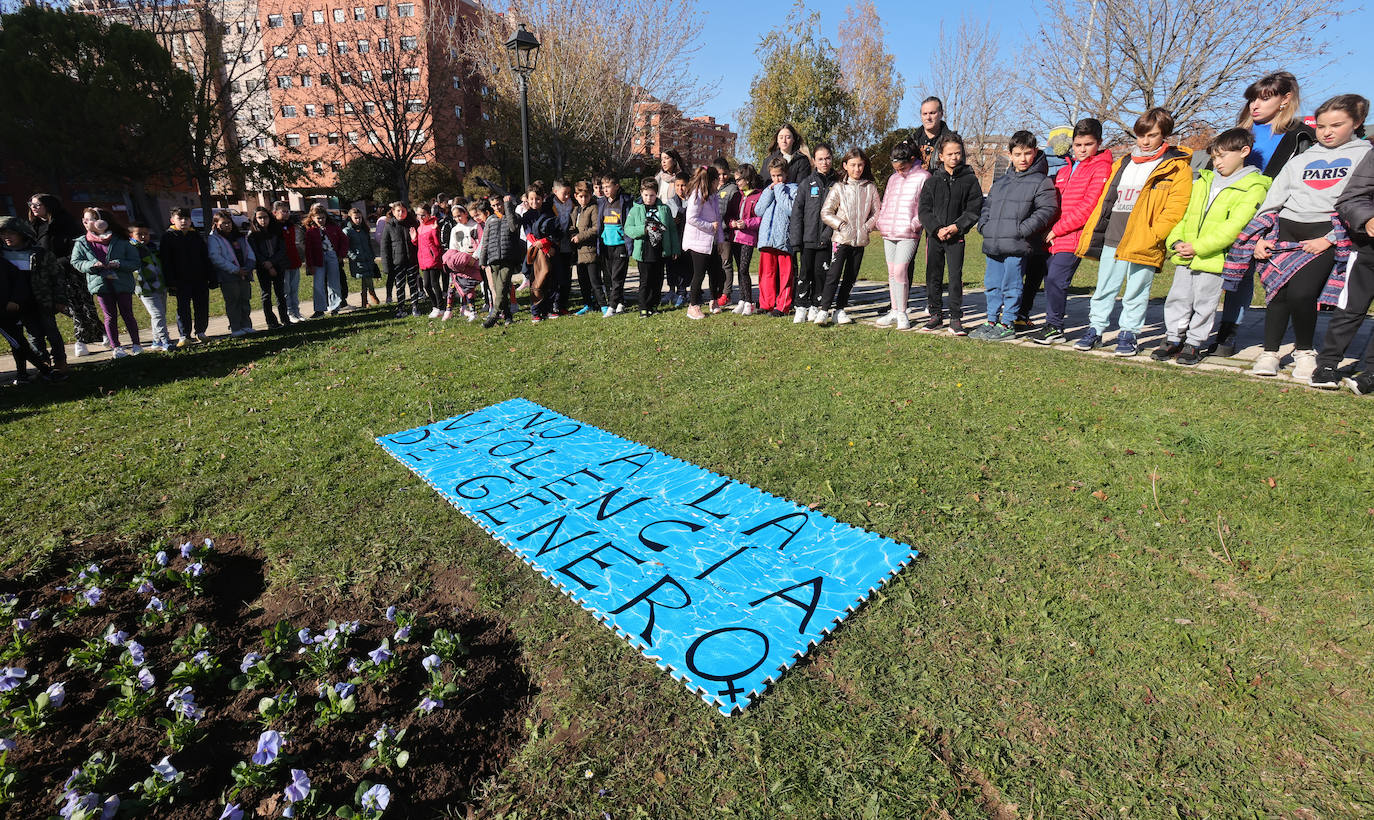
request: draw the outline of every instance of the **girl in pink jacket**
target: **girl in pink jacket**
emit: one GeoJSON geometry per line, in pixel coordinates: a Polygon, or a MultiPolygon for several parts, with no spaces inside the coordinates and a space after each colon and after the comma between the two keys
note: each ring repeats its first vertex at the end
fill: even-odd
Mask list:
{"type": "Polygon", "coordinates": [[[913,148],[905,142],[894,147],[891,159],[893,168],[879,212],[877,226],[883,238],[892,308],[890,313],[878,320],[877,325],[886,327],[895,325],[899,330],[909,330],[911,326],[906,312],[909,292],[909,267],[918,247],[921,229],[918,211],[921,190],[930,175],[915,158],[913,148]]]}
{"type": "Polygon", "coordinates": [[[429,206],[423,204],[416,207],[416,212],[420,222],[417,232],[417,253],[424,291],[431,301],[431,310],[428,318],[439,318],[446,301],[447,282],[443,282],[442,253],[443,253],[437,218],[433,215],[429,206]]]}
{"type": "Polygon", "coordinates": [[[758,240],[760,218],[756,212],[756,207],[762,192],[759,177],[754,167],[746,162],[736,168],[735,177],[739,190],[739,195],[733,198],[725,216],[727,235],[733,230],[732,250],[737,278],[738,301],[732,312],[743,315],[754,314],[753,287],[750,270],[758,240]]]}
{"type": "MultiPolygon", "coordinates": [[[[690,304],[686,313],[689,319],[703,319],[701,285],[709,268],[713,279],[724,276],[722,268],[710,264],[716,245],[724,241],[724,222],[719,198],[716,194],[720,186],[720,173],[712,166],[702,166],[695,171],[686,189],[687,202],[682,247],[690,256],[693,271],[690,292],[690,304]]],[[[717,284],[723,289],[725,283],[712,281],[712,293],[717,292],[717,284]]],[[[719,312],[720,308],[712,301],[712,312],[719,312]]]]}

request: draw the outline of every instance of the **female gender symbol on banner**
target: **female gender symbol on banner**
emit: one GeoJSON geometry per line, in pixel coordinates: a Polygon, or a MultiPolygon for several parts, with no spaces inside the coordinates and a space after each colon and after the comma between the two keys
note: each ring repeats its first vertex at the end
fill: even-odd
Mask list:
{"type": "Polygon", "coordinates": [[[910,548],[518,398],[426,426],[377,438],[378,443],[466,515],[608,627],[725,714],[738,713],[918,554],[910,548]]]}

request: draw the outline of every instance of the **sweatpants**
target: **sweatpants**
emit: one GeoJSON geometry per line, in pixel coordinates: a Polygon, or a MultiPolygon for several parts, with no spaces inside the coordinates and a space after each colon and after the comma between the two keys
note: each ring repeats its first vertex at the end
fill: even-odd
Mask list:
{"type": "MultiPolygon", "coordinates": [[[[69,307],[75,341],[88,344],[105,341],[103,325],[98,315],[93,298],[87,289],[85,275],[77,273],[63,258],[63,271],[67,274],[68,297],[66,301],[69,307]]],[[[208,289],[206,295],[208,301],[208,289]]]]}
{"type": "Polygon", "coordinates": [[[801,251],[795,286],[795,302],[797,307],[813,308],[820,306],[820,301],[832,259],[832,250],[828,246],[820,249],[805,248],[801,251]]]}
{"type": "MultiPolygon", "coordinates": [[[[395,301],[402,306],[409,300],[412,312],[418,311],[421,297],[420,274],[418,266],[407,266],[393,269],[395,280],[395,301]]],[[[389,279],[388,292],[391,292],[391,280],[389,279]]]]}
{"type": "Polygon", "coordinates": [[[1151,266],[1117,260],[1115,256],[1116,247],[1104,247],[1101,253],[1097,284],[1090,301],[1090,326],[1101,334],[1108,329],[1114,309],[1118,291],[1125,286],[1118,323],[1120,331],[1139,333],[1143,326],[1149,298],[1150,287],[1157,268],[1151,266]]]}
{"type": "Polygon", "coordinates": [[[926,285],[928,311],[931,318],[938,319],[943,318],[944,310],[943,285],[947,269],[949,286],[949,316],[951,323],[962,323],[963,282],[963,268],[966,245],[962,236],[951,240],[940,240],[932,236],[927,236],[926,285]]]}
{"type": "Polygon", "coordinates": [[[753,293],[753,283],[751,277],[751,267],[756,247],[740,243],[732,243],[733,247],[732,256],[736,273],[736,300],[744,302],[754,302],[753,293]]]}
{"type": "MultiPolygon", "coordinates": [[[[1265,317],[1264,351],[1277,353],[1291,320],[1294,334],[1296,350],[1313,350],[1319,298],[1334,267],[1335,249],[1333,245],[1302,267],[1276,292],[1268,296],[1265,317]]],[[[1278,222],[1278,237],[1280,241],[1302,241],[1322,237],[1331,230],[1331,222],[1302,223],[1280,218],[1278,222]]]]}
{"type": "Polygon", "coordinates": [[[638,301],[641,311],[648,310],[657,310],[659,303],[659,298],[662,291],[665,263],[662,259],[655,261],[641,261],[637,263],[639,275],[638,301]]]}
{"type": "Polygon", "coordinates": [[[133,311],[133,293],[102,293],[95,296],[100,310],[106,335],[112,348],[120,346],[119,334],[116,316],[122,318],[133,345],[140,344],[139,329],[133,311]]]}
{"type": "Polygon", "coordinates": [[[599,309],[605,302],[605,295],[601,288],[597,261],[576,264],[576,271],[582,298],[585,305],[595,310],[599,309]]]}
{"type": "Polygon", "coordinates": [[[602,285],[607,294],[607,305],[613,307],[623,304],[625,300],[624,291],[628,271],[629,255],[626,245],[605,246],[602,253],[601,264],[602,285]]]}
{"type": "MultiPolygon", "coordinates": [[[[1319,367],[1337,367],[1360,328],[1374,299],[1374,245],[1367,250],[1361,249],[1352,254],[1347,271],[1347,282],[1343,306],[1337,307],[1329,319],[1326,332],[1317,361],[1319,367]]],[[[1363,356],[1363,370],[1368,371],[1374,370],[1374,333],[1363,356]]]]}
{"type": "Polygon", "coordinates": [[[1022,277],[1026,257],[1008,256],[1001,257],[987,256],[984,280],[986,303],[986,321],[991,324],[999,324],[1010,326],[1015,319],[1020,302],[1023,284],[1022,277]]]}
{"type": "Polygon", "coordinates": [[[907,309],[910,290],[911,265],[918,247],[918,239],[906,239],[896,240],[884,239],[883,243],[888,274],[889,293],[892,313],[905,314],[907,309]]]}
{"type": "Polygon", "coordinates": [[[786,313],[790,311],[794,302],[793,255],[783,250],[762,247],[759,251],[759,301],[758,306],[760,310],[775,310],[786,313]]]}
{"type": "Polygon", "coordinates": [[[490,265],[490,277],[488,281],[494,297],[491,313],[502,316],[511,306],[512,281],[517,267],[508,263],[497,262],[490,265]]]}
{"type": "Polygon", "coordinates": [[[1048,272],[1049,255],[1044,253],[1035,253],[1025,257],[1023,269],[1023,285],[1016,318],[1018,321],[1028,322],[1033,308],[1034,299],[1042,284],[1046,280],[1048,272]]]}
{"type": "Polygon", "coordinates": [[[141,294],[140,299],[150,317],[152,344],[169,345],[170,341],[166,320],[167,296],[166,291],[141,294]]]}
{"type": "Polygon", "coordinates": [[[186,339],[192,336],[204,336],[208,327],[208,313],[209,293],[208,280],[198,276],[179,281],[176,285],[177,324],[180,338],[186,339]]]}
{"type": "Polygon", "coordinates": [[[1066,315],[1068,290],[1081,259],[1073,252],[1059,252],[1050,256],[1044,282],[1046,298],[1046,312],[1045,325],[1063,331],[1066,315]]]}
{"type": "Polygon", "coordinates": [[[864,256],[865,248],[840,244],[836,249],[827,276],[824,290],[821,299],[820,308],[840,310],[846,308],[864,256]]]}
{"type": "Polygon", "coordinates": [[[220,284],[230,331],[252,330],[251,315],[252,294],[251,283],[250,277],[233,274],[220,273],[220,284]]]}
{"type": "Polygon", "coordinates": [[[1194,347],[1203,347],[1210,335],[1224,280],[1219,274],[1194,271],[1185,266],[1178,266],[1165,302],[1164,315],[1166,338],[1171,343],[1182,341],[1194,347]]]}
{"type": "Polygon", "coordinates": [[[702,288],[703,280],[709,275],[711,293],[715,293],[717,288],[723,286],[719,279],[724,275],[719,273],[719,258],[713,253],[704,253],[693,250],[688,250],[694,270],[690,284],[689,303],[694,306],[702,306],[702,288]]]}
{"type": "Polygon", "coordinates": [[[274,327],[280,324],[286,324],[289,316],[288,304],[282,275],[273,276],[264,267],[258,267],[257,272],[257,280],[259,285],[261,297],[261,304],[268,327],[274,327]],[[280,316],[280,321],[273,311],[273,302],[274,296],[277,306],[277,312],[280,316]]]}

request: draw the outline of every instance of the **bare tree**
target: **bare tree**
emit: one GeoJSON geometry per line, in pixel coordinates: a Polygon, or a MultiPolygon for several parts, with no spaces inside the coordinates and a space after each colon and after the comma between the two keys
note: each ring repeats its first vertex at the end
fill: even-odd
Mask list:
{"type": "Polygon", "coordinates": [[[241,193],[249,181],[273,187],[292,181],[300,166],[290,161],[290,153],[273,150],[273,121],[261,57],[263,38],[251,0],[90,0],[73,5],[75,10],[96,13],[150,32],[171,54],[175,65],[190,76],[195,86],[189,133],[182,155],[170,163],[172,171],[184,173],[197,185],[204,213],[209,214],[213,196],[241,193]]]}
{"type": "Polygon", "coordinates": [[[946,122],[964,138],[966,145],[966,161],[985,182],[990,179],[1002,149],[1000,137],[1005,136],[1015,123],[1014,118],[1025,108],[1018,99],[1015,88],[1009,88],[1010,69],[1000,56],[998,38],[987,21],[963,17],[951,35],[941,23],[930,63],[934,72],[923,81],[927,92],[918,96],[933,94],[943,100],[946,122]]]}
{"type": "Polygon", "coordinates": [[[885,49],[883,25],[872,0],[857,0],[846,9],[846,17],[839,25],[839,44],[837,54],[842,76],[842,86],[849,96],[850,114],[843,124],[841,139],[850,144],[869,144],[880,139],[895,127],[905,89],[902,76],[894,69],[894,56],[885,49]]]}
{"type": "Polygon", "coordinates": [[[1036,100],[1045,125],[1064,124],[1089,115],[1129,132],[1139,114],[1158,105],[1170,110],[1180,125],[1194,128],[1223,126],[1233,120],[1244,86],[1268,71],[1283,67],[1298,72],[1303,65],[1317,65],[1329,47],[1324,33],[1350,6],[1339,0],[1242,0],[1221,4],[1205,0],[1048,0],[1041,7],[1039,27],[1026,51],[1034,55],[1035,67],[1027,74],[1038,79],[1027,89],[1036,100]],[[1064,42],[1064,32],[1075,32],[1076,41],[1064,42]]]}
{"type": "MultiPolygon", "coordinates": [[[[273,60],[271,79],[283,100],[290,100],[293,115],[324,118],[329,124],[323,154],[338,157],[339,163],[360,155],[369,155],[385,167],[402,199],[408,198],[408,175],[413,165],[434,159],[433,108],[445,99],[430,75],[442,74],[448,60],[443,59],[426,18],[415,14],[416,3],[391,7],[383,19],[370,18],[361,26],[349,9],[342,9],[342,21],[325,12],[324,22],[308,29],[314,42],[300,42],[286,49],[286,58],[273,60]]],[[[322,174],[324,168],[316,166],[311,171],[322,174]]]]}
{"type": "Polygon", "coordinates": [[[704,30],[704,17],[693,0],[511,0],[503,13],[483,14],[452,30],[450,46],[482,79],[495,98],[489,108],[501,117],[492,133],[519,134],[519,123],[507,120],[511,112],[518,114],[518,85],[509,67],[505,44],[519,23],[524,23],[541,41],[538,66],[529,81],[531,151],[546,151],[545,163],[558,176],[578,160],[619,170],[629,165],[634,154],[635,105],[651,98],[687,111],[701,104],[711,93],[687,67],[704,30]]]}

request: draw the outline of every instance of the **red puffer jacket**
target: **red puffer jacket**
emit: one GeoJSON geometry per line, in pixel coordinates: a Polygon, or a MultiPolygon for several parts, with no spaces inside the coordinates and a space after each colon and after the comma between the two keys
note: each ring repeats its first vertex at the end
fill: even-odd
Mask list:
{"type": "Polygon", "coordinates": [[[433,216],[421,218],[417,233],[418,255],[419,268],[427,270],[440,267],[442,263],[442,250],[438,222],[433,216]]]}
{"type": "Polygon", "coordinates": [[[1111,172],[1113,157],[1110,150],[1103,150],[1081,162],[1075,163],[1071,160],[1060,169],[1054,181],[1060,198],[1060,216],[1050,230],[1056,236],[1049,249],[1050,253],[1075,252],[1079,242],[1081,233],[1094,209],[1111,172]]]}

